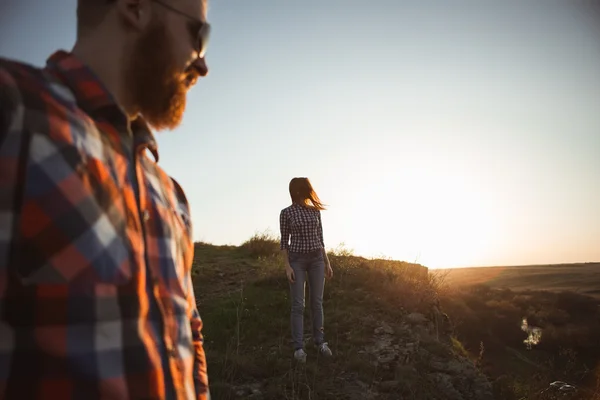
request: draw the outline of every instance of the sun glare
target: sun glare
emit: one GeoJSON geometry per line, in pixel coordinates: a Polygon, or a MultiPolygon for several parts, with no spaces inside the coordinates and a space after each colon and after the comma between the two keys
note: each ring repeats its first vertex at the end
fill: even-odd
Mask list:
{"type": "Polygon", "coordinates": [[[359,253],[374,257],[383,256],[409,261],[415,261],[432,268],[443,268],[474,265],[482,262],[489,250],[490,244],[494,242],[497,225],[489,202],[474,178],[472,174],[454,172],[433,166],[425,167],[420,166],[412,169],[394,169],[399,172],[390,172],[385,177],[370,179],[370,183],[363,186],[358,197],[362,200],[352,206],[358,211],[365,203],[375,205],[364,218],[359,211],[351,214],[359,216],[353,225],[352,235],[359,245],[354,249],[359,253]]]}

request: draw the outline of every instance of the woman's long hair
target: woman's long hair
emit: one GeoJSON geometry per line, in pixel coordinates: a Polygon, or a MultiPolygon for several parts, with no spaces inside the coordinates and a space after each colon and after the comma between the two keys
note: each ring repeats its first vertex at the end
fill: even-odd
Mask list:
{"type": "Polygon", "coordinates": [[[320,210],[325,210],[325,205],[321,201],[312,186],[308,178],[304,177],[295,177],[290,181],[289,188],[290,195],[293,202],[294,203],[320,210]]]}

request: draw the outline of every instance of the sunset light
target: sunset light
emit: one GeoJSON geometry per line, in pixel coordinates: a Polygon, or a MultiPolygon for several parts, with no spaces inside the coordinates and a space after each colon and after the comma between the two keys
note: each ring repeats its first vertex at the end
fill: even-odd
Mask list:
{"type": "Polygon", "coordinates": [[[357,399],[600,400],[600,1],[290,0],[13,0],[0,4],[0,399],[323,400],[357,399]]]}

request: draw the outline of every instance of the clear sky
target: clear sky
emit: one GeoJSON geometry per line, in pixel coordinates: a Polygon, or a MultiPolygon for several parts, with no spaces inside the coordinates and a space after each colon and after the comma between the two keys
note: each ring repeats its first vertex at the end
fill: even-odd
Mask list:
{"type": "MultiPolygon", "coordinates": [[[[329,210],[322,212],[326,245],[332,248],[343,242],[359,255],[388,257],[419,262],[432,268],[443,267],[600,261],[600,12],[584,7],[582,1],[539,0],[524,1],[277,0],[211,0],[209,15],[213,28],[207,60],[212,72],[191,91],[185,121],[177,131],[158,133],[160,164],[184,186],[192,206],[195,239],[218,244],[240,244],[257,231],[269,230],[279,236],[278,212],[289,204],[288,182],[293,176],[308,176],[329,210]]],[[[57,48],[70,49],[75,39],[75,0],[2,0],[0,7],[0,55],[42,66],[47,56],[57,48]]]]}

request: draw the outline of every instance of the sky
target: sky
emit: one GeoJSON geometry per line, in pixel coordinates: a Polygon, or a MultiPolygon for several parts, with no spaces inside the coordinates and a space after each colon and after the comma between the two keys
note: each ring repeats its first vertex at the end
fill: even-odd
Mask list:
{"type": "MultiPolygon", "coordinates": [[[[185,119],[177,130],[157,133],[161,166],[183,186],[191,203],[195,241],[239,245],[257,232],[267,231],[279,237],[279,211],[290,204],[288,183],[295,176],[308,176],[327,208],[322,214],[326,247],[342,246],[366,257],[383,257],[421,263],[431,268],[562,263],[600,261],[600,12],[581,1],[475,1],[325,0],[282,1],[211,0],[208,18],[213,28],[206,59],[211,72],[189,94],[185,119]]],[[[0,7],[0,55],[40,66],[55,49],[71,49],[75,39],[75,0],[2,0],[0,7]]]]}

